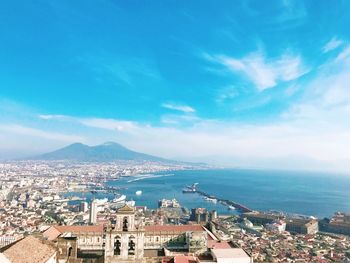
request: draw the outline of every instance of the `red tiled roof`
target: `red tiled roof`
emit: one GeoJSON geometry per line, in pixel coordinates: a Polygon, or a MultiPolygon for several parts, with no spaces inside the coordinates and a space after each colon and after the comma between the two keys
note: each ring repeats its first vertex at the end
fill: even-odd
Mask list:
{"type": "Polygon", "coordinates": [[[49,258],[50,258],[56,253],[56,249],[52,246],[43,242],[37,238],[32,236],[28,236],[11,246],[2,253],[8,258],[10,262],[15,263],[38,263],[47,262],[49,258]]]}
{"type": "Polygon", "coordinates": [[[200,225],[153,225],[149,226],[145,226],[145,231],[148,232],[167,232],[165,231],[172,232],[178,232],[195,231],[193,232],[200,231],[204,231],[203,227],[200,225]]]}
{"type": "Polygon", "coordinates": [[[197,262],[195,257],[191,256],[180,255],[176,255],[174,258],[174,263],[193,263],[197,262]]]}
{"type": "Polygon", "coordinates": [[[231,248],[232,248],[231,244],[228,242],[221,242],[214,240],[208,240],[208,248],[222,249],[231,248]]]}
{"type": "Polygon", "coordinates": [[[103,233],[103,225],[98,225],[84,226],[80,226],[70,225],[68,226],[55,226],[56,229],[62,233],[69,232],[77,233],[82,232],[94,232],[103,233]]]}
{"type": "Polygon", "coordinates": [[[90,232],[99,233],[103,234],[103,225],[80,226],[75,226],[72,225],[68,226],[53,226],[46,230],[43,234],[48,240],[53,240],[60,236],[61,234],[70,232],[73,233],[90,232]]]}

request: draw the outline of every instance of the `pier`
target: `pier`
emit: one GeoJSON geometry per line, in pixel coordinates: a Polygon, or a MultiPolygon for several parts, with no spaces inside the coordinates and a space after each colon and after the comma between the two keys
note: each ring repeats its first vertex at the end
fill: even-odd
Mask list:
{"type": "Polygon", "coordinates": [[[253,212],[253,210],[244,205],[241,204],[231,200],[219,198],[209,194],[203,191],[197,189],[199,188],[195,187],[198,185],[196,184],[192,185],[194,186],[186,187],[190,190],[189,192],[193,193],[197,193],[202,196],[212,199],[216,199],[218,201],[222,204],[227,206],[231,206],[241,212],[253,212]]]}

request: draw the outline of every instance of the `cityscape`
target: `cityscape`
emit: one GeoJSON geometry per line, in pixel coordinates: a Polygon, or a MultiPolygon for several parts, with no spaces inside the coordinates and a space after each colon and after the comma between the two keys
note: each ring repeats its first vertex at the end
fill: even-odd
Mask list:
{"type": "Polygon", "coordinates": [[[0,263],[334,263],[350,263],[350,21],[350,0],[175,0],[32,0],[11,0],[0,3],[0,263]]]}
{"type": "MultiPolygon", "coordinates": [[[[200,195],[204,202],[221,203],[227,206],[228,211],[225,215],[202,207],[184,207],[175,199],[154,200],[155,209],[140,205],[133,200],[122,194],[123,189],[106,185],[107,180],[120,180],[120,178],[135,178],[139,175],[185,169],[199,169],[181,164],[172,165],[161,163],[127,161],[111,163],[79,163],[60,161],[29,161],[12,161],[1,163],[0,215],[1,229],[0,236],[1,262],[121,262],[125,261],[148,262],[165,262],[176,260],[183,262],[220,262],[228,259],[232,262],[349,262],[350,254],[350,214],[337,212],[329,219],[319,219],[312,216],[290,215],[281,212],[263,211],[256,211],[231,200],[223,200],[200,190],[200,184],[185,185],[182,191],[184,195],[200,195]],[[95,199],[94,194],[99,193],[112,193],[113,198],[95,199]],[[230,214],[229,210],[235,210],[236,214],[230,214]],[[32,257],[32,261],[26,261],[28,257],[32,257]],[[84,193],[92,198],[84,197],[84,193]],[[77,195],[66,195],[70,193],[77,195]]],[[[135,194],[143,195],[142,189],[135,194]]]]}

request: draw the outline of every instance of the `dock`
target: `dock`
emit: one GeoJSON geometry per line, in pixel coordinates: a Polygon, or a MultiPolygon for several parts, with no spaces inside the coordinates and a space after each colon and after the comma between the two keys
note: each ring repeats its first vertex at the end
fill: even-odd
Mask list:
{"type": "Polygon", "coordinates": [[[247,212],[251,212],[255,211],[251,209],[246,206],[234,201],[226,199],[219,198],[215,196],[209,194],[196,188],[193,191],[193,193],[197,193],[202,196],[213,199],[215,199],[225,206],[232,206],[238,210],[238,211],[246,213],[247,212]]]}

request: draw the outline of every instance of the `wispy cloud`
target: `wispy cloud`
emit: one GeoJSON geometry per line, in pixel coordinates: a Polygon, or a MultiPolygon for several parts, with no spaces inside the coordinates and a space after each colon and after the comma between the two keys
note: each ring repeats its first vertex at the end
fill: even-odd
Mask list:
{"type": "Polygon", "coordinates": [[[141,79],[146,79],[149,81],[158,81],[162,79],[161,75],[157,67],[155,62],[149,58],[135,57],[130,57],[126,58],[122,57],[117,57],[110,55],[105,54],[100,56],[82,56],[77,59],[84,64],[94,73],[97,80],[104,81],[114,82],[126,84],[130,86],[134,86],[141,79]]]}
{"type": "Polygon", "coordinates": [[[131,131],[131,130],[136,128],[136,126],[135,122],[130,121],[120,120],[109,118],[91,118],[87,117],[85,118],[81,117],[77,117],[65,115],[55,114],[51,115],[47,115],[41,114],[43,115],[38,115],[39,118],[43,120],[50,120],[67,121],[72,122],[79,123],[85,126],[102,129],[116,131],[131,131]]]}
{"type": "Polygon", "coordinates": [[[137,128],[137,126],[134,122],[112,119],[92,118],[76,118],[77,121],[86,126],[104,129],[110,130],[121,131],[125,131],[130,132],[136,128],[137,128]]]}
{"type": "Polygon", "coordinates": [[[350,59],[350,44],[348,44],[338,55],[335,60],[336,63],[348,63],[350,59]]]}
{"type": "Polygon", "coordinates": [[[38,115],[39,118],[45,120],[56,119],[60,119],[67,118],[67,116],[63,115],[49,115],[42,114],[38,115]]]}
{"type": "Polygon", "coordinates": [[[239,92],[237,88],[238,87],[232,86],[227,86],[218,90],[216,97],[216,102],[218,103],[222,103],[228,100],[230,100],[239,96],[239,92]]]}
{"type": "Polygon", "coordinates": [[[0,131],[12,133],[20,135],[24,135],[32,137],[37,137],[56,141],[69,142],[84,141],[84,138],[80,136],[65,134],[63,133],[51,132],[44,130],[25,126],[17,124],[3,124],[1,125],[0,126],[0,131]]]}
{"type": "Polygon", "coordinates": [[[170,103],[164,103],[161,105],[164,109],[165,108],[172,110],[178,111],[186,113],[194,113],[195,111],[195,109],[194,108],[187,105],[178,104],[170,103]]]}
{"type": "Polygon", "coordinates": [[[277,86],[281,82],[287,82],[298,78],[307,73],[309,70],[304,64],[300,55],[292,55],[287,52],[278,58],[268,60],[262,52],[254,52],[240,59],[223,55],[211,55],[205,54],[205,58],[212,62],[215,62],[220,64],[233,73],[242,73],[251,81],[255,84],[256,88],[260,91],[277,86]]]}
{"type": "Polygon", "coordinates": [[[343,41],[338,39],[334,37],[322,48],[324,49],[322,49],[324,53],[326,53],[335,49],[339,47],[343,44],[343,41]]]}
{"type": "Polygon", "coordinates": [[[293,105],[290,110],[285,113],[285,116],[290,119],[291,118],[313,122],[318,121],[326,124],[329,126],[335,126],[339,127],[339,130],[350,131],[350,126],[347,121],[350,117],[350,98],[349,89],[350,77],[349,73],[350,69],[350,45],[346,45],[336,57],[322,65],[316,77],[305,86],[306,91],[301,101],[293,105]]]}

